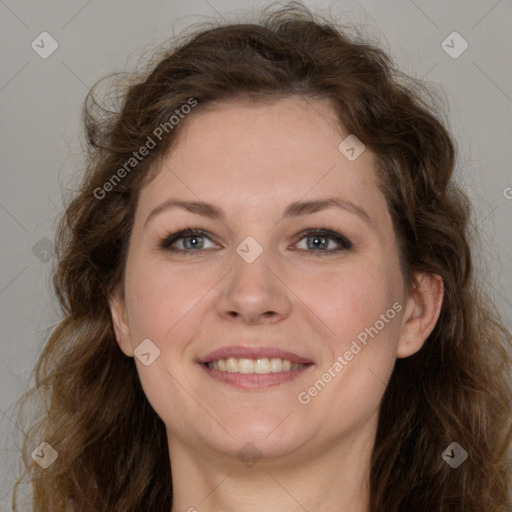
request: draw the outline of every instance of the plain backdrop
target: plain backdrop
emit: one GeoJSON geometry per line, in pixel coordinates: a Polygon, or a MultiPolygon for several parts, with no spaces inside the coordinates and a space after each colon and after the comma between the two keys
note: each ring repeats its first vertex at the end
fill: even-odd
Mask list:
{"type": "MultiPolygon", "coordinates": [[[[0,295],[2,331],[0,349],[0,510],[11,510],[10,496],[16,472],[20,469],[19,452],[24,429],[16,422],[14,403],[29,383],[30,373],[46,339],[60,317],[49,279],[53,260],[53,238],[56,221],[62,213],[62,199],[68,197],[67,189],[77,184],[83,164],[80,120],[82,103],[89,87],[103,75],[116,71],[133,70],[140,56],[187,26],[211,17],[232,20],[269,3],[260,1],[218,0],[111,0],[105,3],[98,0],[0,0],[1,66],[0,84],[1,154],[0,221],[1,228],[0,295]]],[[[493,296],[508,328],[512,328],[512,247],[510,223],[512,212],[512,138],[512,61],[511,0],[340,0],[303,2],[324,14],[326,6],[345,21],[355,23],[377,38],[405,72],[438,85],[444,91],[451,130],[458,144],[457,177],[473,200],[475,221],[482,233],[482,245],[475,254],[483,280],[493,296]]]]}

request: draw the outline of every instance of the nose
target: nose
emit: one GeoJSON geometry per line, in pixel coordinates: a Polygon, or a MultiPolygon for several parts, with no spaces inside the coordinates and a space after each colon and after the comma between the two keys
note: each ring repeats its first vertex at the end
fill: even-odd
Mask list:
{"type": "Polygon", "coordinates": [[[217,302],[217,312],[223,317],[231,321],[235,320],[241,322],[253,325],[267,323],[277,323],[290,315],[292,306],[290,294],[292,293],[277,265],[272,265],[269,254],[264,250],[257,259],[249,263],[235,253],[233,259],[233,267],[223,282],[224,286],[217,302]]]}

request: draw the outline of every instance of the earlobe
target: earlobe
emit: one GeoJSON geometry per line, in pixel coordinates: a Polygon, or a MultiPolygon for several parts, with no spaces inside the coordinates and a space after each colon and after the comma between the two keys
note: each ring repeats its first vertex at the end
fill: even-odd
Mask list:
{"type": "Polygon", "coordinates": [[[407,304],[403,319],[402,331],[397,349],[397,358],[405,358],[410,356],[420,350],[430,334],[434,329],[440,314],[443,301],[444,291],[444,285],[443,280],[439,275],[435,274],[422,272],[417,274],[416,279],[416,284],[407,301],[407,304]]]}
{"type": "Polygon", "coordinates": [[[133,356],[133,350],[130,339],[130,333],[127,318],[125,301],[122,292],[118,289],[117,289],[109,295],[109,304],[111,317],[116,339],[122,351],[128,356],[133,356]]]}

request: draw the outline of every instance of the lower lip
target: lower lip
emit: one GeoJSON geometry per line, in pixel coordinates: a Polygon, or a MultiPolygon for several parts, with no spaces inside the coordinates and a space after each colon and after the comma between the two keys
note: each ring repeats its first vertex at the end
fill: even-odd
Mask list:
{"type": "Polygon", "coordinates": [[[265,374],[245,374],[234,372],[221,371],[208,368],[205,364],[200,364],[210,377],[218,381],[244,389],[263,389],[285,383],[295,379],[299,377],[313,365],[309,364],[296,370],[265,374]]]}

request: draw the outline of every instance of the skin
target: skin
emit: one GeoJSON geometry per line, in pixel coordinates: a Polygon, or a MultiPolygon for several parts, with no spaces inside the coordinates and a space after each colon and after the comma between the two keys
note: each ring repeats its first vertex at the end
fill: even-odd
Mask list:
{"type": "Polygon", "coordinates": [[[417,274],[417,290],[406,296],[394,230],[384,197],[376,185],[374,156],[368,148],[354,161],[349,161],[337,147],[346,136],[326,101],[293,97],[265,103],[227,102],[192,113],[184,123],[181,138],[154,178],[141,189],[130,242],[123,290],[113,292],[110,302],[116,336],[122,351],[130,358],[143,339],[150,339],[162,352],[148,367],[134,358],[147,398],[166,425],[173,480],[174,503],[171,512],[290,510],[368,512],[369,463],[374,443],[380,402],[396,360],[416,353],[432,331],[439,316],[443,294],[442,279],[437,275],[417,274]],[[210,351],[228,345],[271,346],[294,352],[315,362],[295,380],[265,389],[245,390],[213,380],[196,361],[210,351]],[[308,390],[349,347],[359,334],[372,325],[397,302],[403,307],[308,404],[299,403],[298,394],[308,390]],[[281,218],[290,202],[333,197],[352,202],[367,212],[372,225],[345,209],[331,208],[293,218],[281,218]],[[151,211],[169,198],[213,203],[225,212],[225,220],[211,219],[177,208],[162,211],[144,224],[151,211]],[[176,241],[172,246],[195,253],[183,256],[159,248],[159,240],[188,227],[200,227],[210,234],[199,239],[200,250],[191,247],[190,238],[176,241]],[[303,230],[324,226],[347,237],[354,248],[333,252],[340,244],[328,238],[328,246],[318,249],[303,230]],[[261,256],[248,264],[235,250],[250,235],[263,249],[261,256]],[[244,464],[237,454],[247,454],[249,441],[263,457],[254,464],[244,464]]]}

